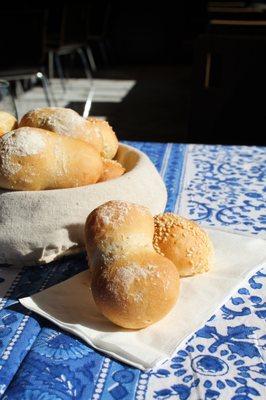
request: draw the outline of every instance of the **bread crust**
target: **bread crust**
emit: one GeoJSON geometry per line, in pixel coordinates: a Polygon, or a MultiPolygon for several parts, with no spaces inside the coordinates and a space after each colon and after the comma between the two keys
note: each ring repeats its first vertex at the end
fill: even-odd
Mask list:
{"type": "Polygon", "coordinates": [[[59,134],[76,138],[90,143],[100,153],[103,158],[112,159],[114,158],[117,152],[119,143],[115,133],[107,121],[93,117],[86,119],[80,116],[78,113],[71,109],[58,107],[48,107],[44,108],[38,108],[30,111],[24,115],[19,123],[19,127],[25,127],[25,126],[45,129],[59,134]]]}
{"type": "Polygon", "coordinates": [[[181,277],[193,275],[200,273],[206,272],[211,268],[213,261],[213,245],[208,235],[199,225],[192,221],[172,213],[165,213],[154,218],[155,227],[154,238],[153,242],[155,250],[160,254],[171,260],[176,266],[181,277]]]}
{"type": "Polygon", "coordinates": [[[56,107],[48,107],[46,108],[38,108],[31,111],[24,115],[19,123],[19,127],[29,127],[40,128],[51,131],[58,134],[82,140],[90,144],[101,154],[103,150],[103,142],[102,135],[99,129],[95,129],[85,118],[81,117],[78,113],[71,109],[56,107]]]}
{"type": "Polygon", "coordinates": [[[89,184],[96,183],[102,173],[102,161],[100,155],[89,143],[69,137],[58,135],[52,132],[37,128],[23,127],[7,133],[0,138],[0,187],[5,189],[18,190],[31,190],[60,189],[73,187],[84,186],[89,184]]]}
{"type": "Polygon", "coordinates": [[[118,162],[114,160],[107,159],[103,159],[103,171],[101,176],[98,181],[98,182],[102,182],[113,179],[117,178],[124,174],[125,170],[125,168],[118,162]]]}
{"type": "Polygon", "coordinates": [[[102,157],[106,158],[107,159],[113,159],[115,156],[117,152],[119,143],[116,135],[112,128],[107,121],[98,118],[92,117],[87,118],[89,128],[99,130],[102,136],[103,142],[103,149],[101,153],[102,157]]]}
{"type": "Polygon", "coordinates": [[[4,111],[0,111],[0,136],[12,130],[17,128],[17,120],[13,115],[9,113],[4,111]]]}
{"type": "Polygon", "coordinates": [[[118,201],[110,201],[97,208],[88,216],[85,226],[85,240],[89,263],[92,275],[91,289],[96,304],[104,316],[114,323],[128,329],[141,329],[163,318],[170,310],[176,302],[179,291],[179,276],[176,268],[170,260],[156,253],[152,244],[154,229],[153,217],[146,207],[131,203],[118,201]]]}

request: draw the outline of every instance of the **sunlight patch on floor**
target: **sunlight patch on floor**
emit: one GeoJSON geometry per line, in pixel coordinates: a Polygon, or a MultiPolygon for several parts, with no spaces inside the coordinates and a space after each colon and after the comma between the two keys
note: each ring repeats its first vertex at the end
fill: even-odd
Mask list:
{"type": "MultiPolygon", "coordinates": [[[[94,90],[92,102],[104,102],[119,103],[125,98],[137,82],[134,80],[121,80],[95,79],[91,81],[87,79],[69,79],[65,81],[66,90],[63,91],[61,83],[59,79],[51,79],[51,87],[58,106],[60,107],[64,107],[71,102],[82,102],[86,103],[90,90],[93,86],[94,90]]],[[[47,105],[42,88],[38,86],[22,94],[16,101],[19,118],[28,111],[34,108],[41,107],[46,107],[47,105]]]]}

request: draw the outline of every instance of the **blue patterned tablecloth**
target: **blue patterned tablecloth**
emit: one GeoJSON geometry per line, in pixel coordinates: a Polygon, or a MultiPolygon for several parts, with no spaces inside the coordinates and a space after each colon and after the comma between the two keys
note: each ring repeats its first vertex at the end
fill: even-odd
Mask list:
{"type": "MultiPolygon", "coordinates": [[[[70,277],[86,268],[85,254],[81,254],[44,266],[18,269],[1,266],[0,271],[0,391],[1,399],[35,400],[104,399],[117,400],[142,399],[204,400],[224,399],[241,400],[266,399],[266,298],[265,283],[266,271],[261,269],[240,288],[225,305],[174,354],[173,358],[152,371],[144,372],[115,361],[94,350],[80,340],[60,330],[55,326],[19,305],[16,299],[36,292],[70,277]]],[[[265,234],[266,220],[265,210],[266,156],[265,148],[232,146],[219,146],[148,143],[131,142],[130,144],[145,152],[153,161],[167,185],[168,193],[167,210],[174,211],[205,224],[261,235],[265,234]]]]}

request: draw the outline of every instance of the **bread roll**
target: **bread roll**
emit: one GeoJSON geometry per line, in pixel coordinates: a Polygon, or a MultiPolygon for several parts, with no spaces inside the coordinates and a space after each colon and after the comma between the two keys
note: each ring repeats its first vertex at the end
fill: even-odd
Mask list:
{"type": "Polygon", "coordinates": [[[125,173],[125,168],[118,162],[114,160],[107,159],[103,159],[103,171],[101,176],[98,182],[102,182],[113,179],[117,178],[125,173]]]}
{"type": "Polygon", "coordinates": [[[0,188],[16,190],[31,190],[58,189],[82,186],[97,182],[102,172],[102,162],[99,153],[90,145],[83,141],[64,136],[58,135],[52,132],[36,128],[24,127],[4,134],[0,139],[0,188]]]}
{"type": "Polygon", "coordinates": [[[103,141],[100,129],[95,129],[85,118],[81,117],[78,113],[71,109],[55,107],[48,107],[46,108],[38,108],[29,112],[23,116],[19,124],[19,128],[25,126],[45,129],[59,134],[83,140],[93,145],[98,152],[103,153],[103,141]]]}
{"type": "Polygon", "coordinates": [[[188,276],[208,271],[211,268],[213,255],[213,247],[211,241],[206,232],[199,227],[199,225],[192,221],[181,217],[172,213],[165,213],[154,218],[155,227],[154,240],[154,247],[157,252],[172,261],[176,266],[181,277],[184,276],[188,276]]]}
{"type": "Polygon", "coordinates": [[[90,127],[90,129],[94,130],[101,133],[103,141],[103,148],[102,153],[101,153],[103,157],[109,159],[113,159],[115,156],[117,152],[119,143],[115,133],[114,132],[112,128],[108,123],[107,121],[96,118],[89,117],[87,120],[90,127]]]}
{"type": "Polygon", "coordinates": [[[3,111],[0,111],[0,136],[1,136],[5,133],[10,131],[16,128],[17,126],[17,121],[15,117],[7,112],[3,111]]]}
{"type": "Polygon", "coordinates": [[[97,208],[88,216],[85,226],[85,240],[89,263],[92,274],[91,289],[96,304],[102,313],[115,324],[130,329],[138,329],[143,328],[159,320],[167,314],[176,302],[179,290],[179,276],[176,268],[170,260],[156,253],[153,247],[152,240],[154,232],[154,225],[152,216],[146,207],[122,201],[110,201],[97,208]]]}

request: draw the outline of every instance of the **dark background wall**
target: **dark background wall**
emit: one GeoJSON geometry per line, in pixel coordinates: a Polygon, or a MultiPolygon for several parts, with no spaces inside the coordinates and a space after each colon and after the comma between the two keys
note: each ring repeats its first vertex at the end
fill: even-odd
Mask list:
{"type": "Polygon", "coordinates": [[[191,8],[191,2],[187,1],[173,2],[169,1],[163,2],[126,2],[118,1],[113,4],[110,28],[112,43],[114,48],[119,62],[138,63],[151,63],[160,64],[182,62],[192,62],[192,41],[196,38],[199,33],[204,31],[207,21],[207,15],[206,2],[202,1],[194,2],[191,8]]]}
{"type": "MultiPolygon", "coordinates": [[[[266,10],[254,10],[252,1],[241,1],[238,9],[230,13],[224,9],[213,11],[210,4],[215,2],[195,1],[163,2],[90,0],[86,2],[53,2],[37,3],[29,0],[15,6],[7,3],[1,5],[2,19],[0,31],[0,49],[1,53],[0,68],[16,67],[26,63],[40,63],[47,67],[46,41],[56,43],[62,39],[62,10],[67,4],[72,10],[64,34],[65,41],[85,41],[85,26],[91,37],[104,38],[108,60],[104,60],[97,42],[93,38],[90,42],[99,69],[94,78],[135,79],[136,85],[121,104],[94,103],[92,110],[96,115],[106,115],[119,132],[121,138],[129,139],[207,143],[242,144],[265,144],[265,133],[266,113],[263,100],[266,92],[266,10]],[[27,12],[40,9],[48,12],[44,23],[28,16],[27,12]],[[229,20],[249,21],[249,25],[241,24],[214,24],[210,21],[219,19],[225,22],[229,20]],[[110,5],[110,13],[105,24],[105,11],[110,5]]],[[[74,77],[84,77],[79,65],[75,60],[74,77]]],[[[65,58],[63,64],[67,72],[69,65],[69,58],[65,58]]],[[[83,104],[73,104],[69,105],[81,111],[83,104]]],[[[221,7],[225,6],[226,1],[221,1],[221,7]]]]}

